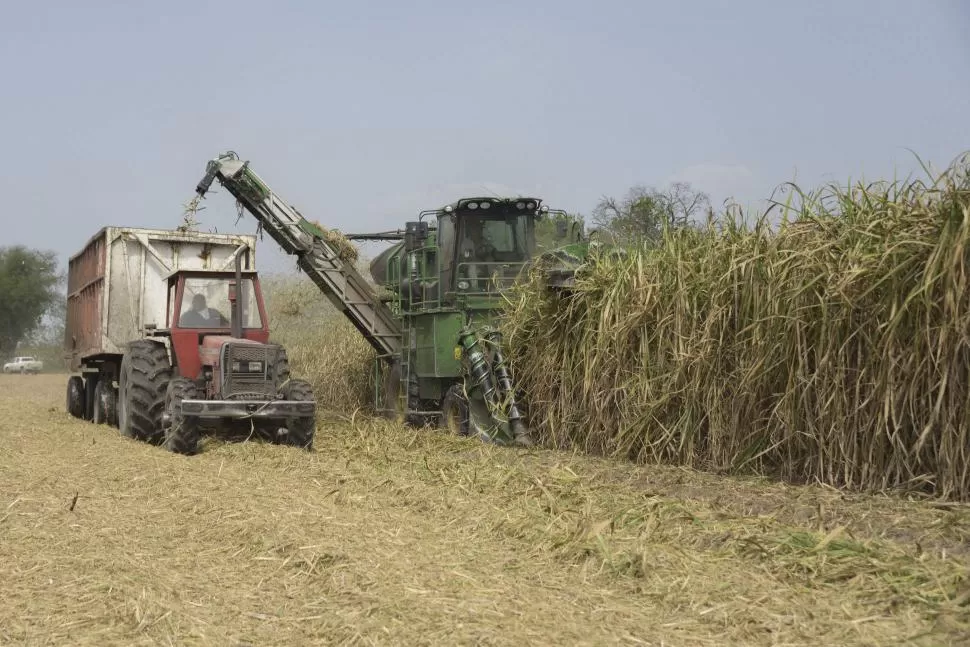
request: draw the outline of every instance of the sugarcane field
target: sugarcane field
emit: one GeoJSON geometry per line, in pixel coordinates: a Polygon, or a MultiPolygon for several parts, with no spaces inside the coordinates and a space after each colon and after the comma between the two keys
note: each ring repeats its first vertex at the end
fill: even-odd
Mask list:
{"type": "Polygon", "coordinates": [[[0,177],[6,199],[0,243],[0,646],[524,645],[970,647],[970,142],[965,113],[970,101],[970,6],[940,1],[870,7],[826,0],[808,5],[599,3],[586,6],[532,0],[514,6],[375,2],[363,7],[291,2],[257,6],[244,0],[232,6],[178,1],[162,6],[11,6],[5,14],[0,177]]]}

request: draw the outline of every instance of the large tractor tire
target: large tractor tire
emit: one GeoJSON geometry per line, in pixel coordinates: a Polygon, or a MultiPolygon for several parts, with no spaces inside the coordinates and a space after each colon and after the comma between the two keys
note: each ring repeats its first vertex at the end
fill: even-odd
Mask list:
{"type": "Polygon", "coordinates": [[[66,409],[71,416],[79,419],[83,419],[85,407],[84,383],[82,377],[74,375],[70,377],[67,383],[66,400],[66,409]]]}
{"type": "Polygon", "coordinates": [[[282,386],[290,379],[290,369],[288,361],[288,356],[285,349],[281,349],[275,363],[273,372],[276,380],[276,384],[282,386]]]}
{"type": "Polygon", "coordinates": [[[441,402],[441,413],[439,427],[454,435],[465,436],[469,435],[469,412],[468,403],[461,383],[456,383],[449,388],[441,402]]]}
{"type": "Polygon", "coordinates": [[[169,423],[164,430],[164,442],[166,449],[172,452],[187,455],[197,454],[200,436],[198,418],[182,415],[178,406],[182,400],[199,399],[200,395],[199,390],[193,381],[186,378],[179,377],[171,380],[168,386],[165,399],[165,409],[168,414],[169,423]]]}
{"type": "Polygon", "coordinates": [[[110,426],[118,426],[117,394],[111,383],[111,379],[105,376],[101,376],[94,390],[94,401],[93,422],[96,424],[106,424],[110,426]]]}
{"type": "MultiPolygon", "coordinates": [[[[312,416],[287,418],[286,423],[287,432],[280,440],[281,444],[300,447],[308,451],[312,450],[316,426],[316,419],[312,416]]],[[[311,385],[304,380],[290,379],[283,389],[283,396],[285,401],[313,401],[314,397],[311,385]]]]}
{"type": "Polygon", "coordinates": [[[172,369],[165,345],[148,340],[137,340],[132,342],[122,360],[119,380],[118,407],[119,428],[122,434],[134,439],[157,444],[162,440],[161,420],[168,385],[171,379],[172,369]]]}

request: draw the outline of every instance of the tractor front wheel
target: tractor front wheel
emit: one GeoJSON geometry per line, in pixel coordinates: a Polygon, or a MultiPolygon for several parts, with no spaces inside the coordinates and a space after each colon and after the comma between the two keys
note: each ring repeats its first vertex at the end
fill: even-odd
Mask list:
{"type": "Polygon", "coordinates": [[[181,400],[199,399],[199,391],[194,382],[186,378],[179,377],[174,379],[169,383],[165,400],[165,409],[168,421],[164,429],[164,439],[165,447],[171,452],[188,455],[197,453],[200,436],[198,420],[192,416],[185,417],[181,411],[181,400]]]}
{"type": "MultiPolygon", "coordinates": [[[[312,450],[313,443],[316,427],[316,419],[312,416],[287,418],[286,423],[287,432],[281,440],[282,444],[301,447],[308,451],[312,450]]],[[[283,398],[287,401],[314,401],[312,386],[307,381],[291,378],[283,388],[283,398]]]]}

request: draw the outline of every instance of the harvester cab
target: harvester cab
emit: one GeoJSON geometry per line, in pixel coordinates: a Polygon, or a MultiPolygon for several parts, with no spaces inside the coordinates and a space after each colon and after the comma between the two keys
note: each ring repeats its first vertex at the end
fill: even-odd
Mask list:
{"type": "MultiPolygon", "coordinates": [[[[376,408],[386,415],[416,423],[432,422],[458,433],[504,444],[532,445],[517,391],[502,354],[500,334],[495,321],[503,302],[503,294],[536,256],[536,221],[553,214],[535,198],[466,198],[438,209],[422,212],[416,221],[407,222],[403,230],[373,234],[349,235],[349,239],[389,241],[393,243],[370,263],[370,275],[387,294],[380,297],[343,252],[334,234],[307,220],[231,151],[209,161],[195,192],[202,198],[217,180],[286,252],[297,257],[297,264],[377,351],[374,387],[376,408]]],[[[559,237],[569,237],[570,227],[558,227],[559,237]]]]}

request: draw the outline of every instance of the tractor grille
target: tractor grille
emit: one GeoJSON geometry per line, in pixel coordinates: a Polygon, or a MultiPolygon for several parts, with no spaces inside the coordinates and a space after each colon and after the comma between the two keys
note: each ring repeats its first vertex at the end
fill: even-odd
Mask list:
{"type": "Polygon", "coordinates": [[[273,371],[278,355],[279,346],[249,344],[227,343],[223,350],[223,367],[224,381],[222,390],[224,399],[253,400],[272,399],[277,395],[276,378],[273,371]]]}

